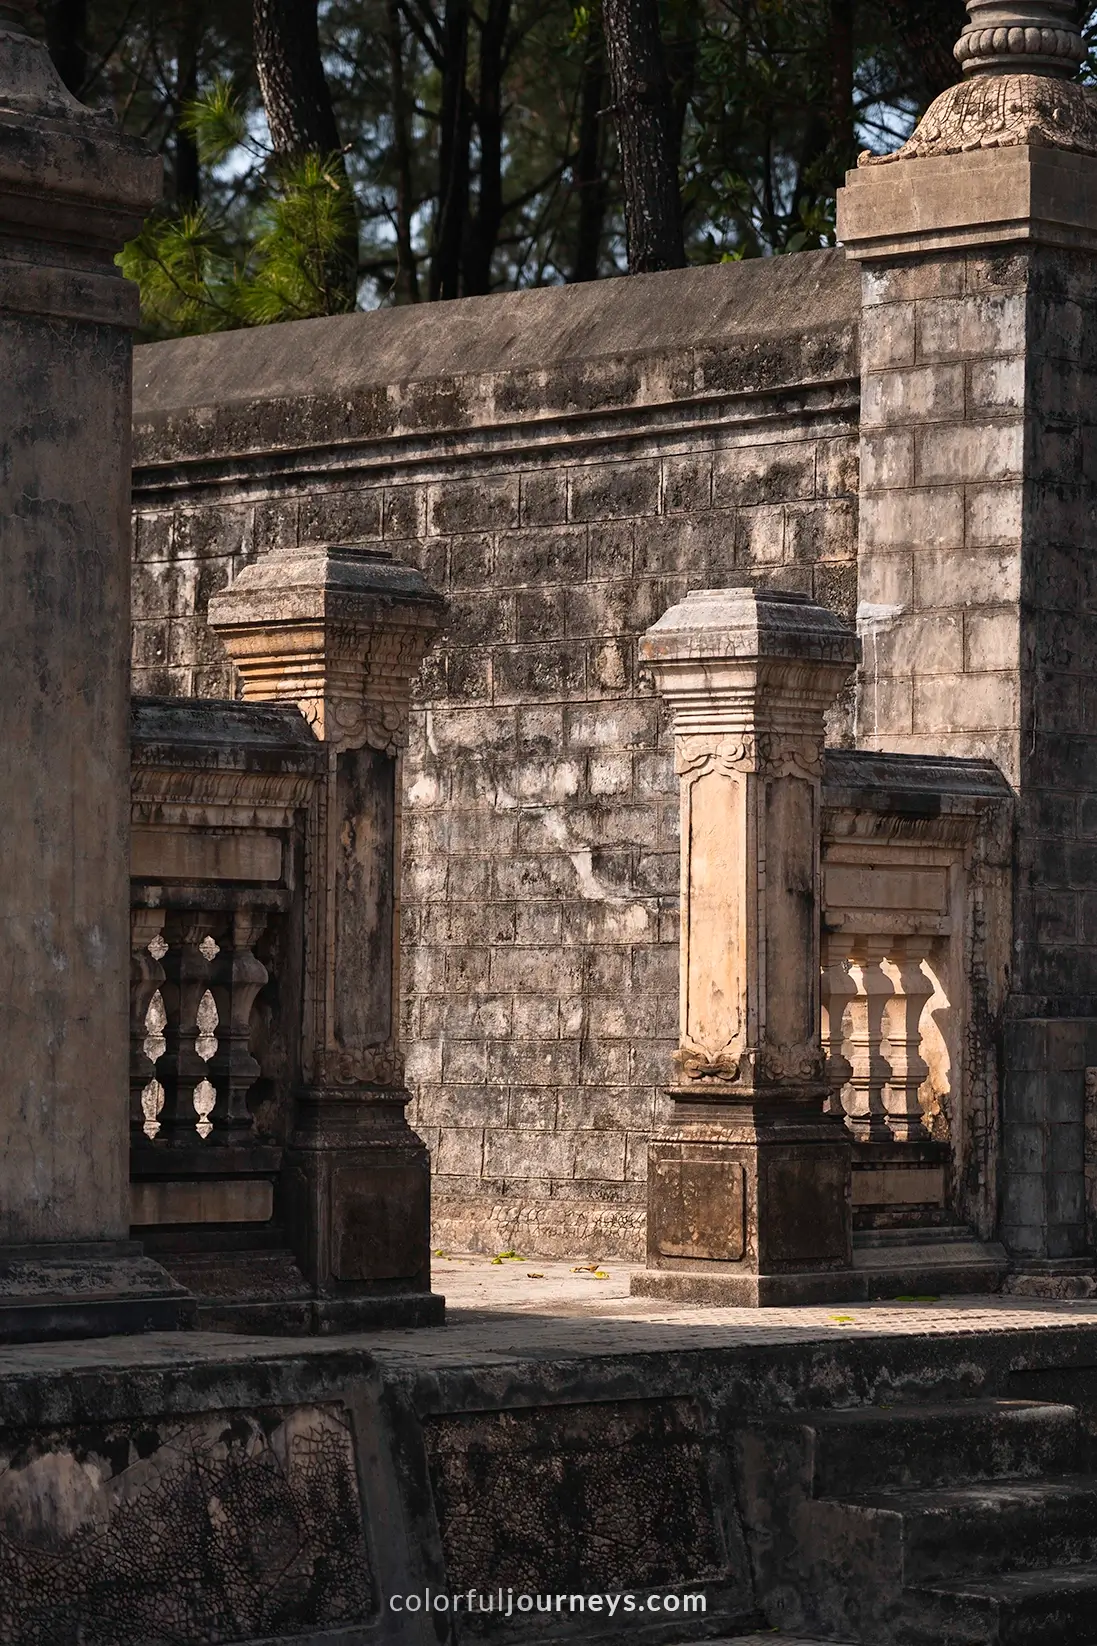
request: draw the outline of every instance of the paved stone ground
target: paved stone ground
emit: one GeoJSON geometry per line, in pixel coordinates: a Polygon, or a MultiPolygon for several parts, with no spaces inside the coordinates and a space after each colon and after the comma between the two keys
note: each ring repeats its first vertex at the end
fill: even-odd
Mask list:
{"type": "Polygon", "coordinates": [[[144,1336],[0,1348],[0,1380],[71,1368],[141,1366],[164,1369],[206,1361],[233,1362],[278,1361],[356,1350],[419,1369],[487,1364],[517,1358],[535,1360],[820,1343],[853,1337],[868,1339],[1074,1330],[1097,1333],[1097,1299],[1064,1302],[990,1296],[908,1299],[857,1304],[762,1309],[702,1307],[668,1308],[657,1300],[629,1297],[629,1278],[638,1265],[610,1262],[596,1270],[586,1264],[447,1253],[433,1258],[433,1286],[447,1297],[447,1326],[296,1339],[213,1333],[151,1333],[144,1336]]]}
{"type": "Polygon", "coordinates": [[[869,1303],[782,1308],[669,1307],[658,1300],[629,1296],[629,1280],[639,1265],[611,1262],[597,1268],[578,1259],[577,1263],[436,1253],[432,1261],[433,1287],[447,1296],[447,1327],[426,1331],[381,1334],[378,1346],[417,1342],[432,1352],[444,1339],[449,1359],[465,1348],[472,1355],[519,1350],[632,1351],[659,1347],[658,1337],[679,1348],[791,1343],[840,1335],[883,1336],[1000,1332],[1056,1327],[1097,1328],[1097,1299],[1064,1302],[992,1296],[934,1298],[908,1297],[869,1303]]]}

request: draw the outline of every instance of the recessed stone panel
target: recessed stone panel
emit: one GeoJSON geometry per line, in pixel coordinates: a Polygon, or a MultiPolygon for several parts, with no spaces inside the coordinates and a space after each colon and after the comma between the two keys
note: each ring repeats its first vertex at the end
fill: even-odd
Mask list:
{"type": "Polygon", "coordinates": [[[226,1646],[235,1642],[298,1638],[311,1631],[367,1622],[376,1609],[348,1416],[338,1405],[234,1411],[58,1431],[8,1433],[0,1447],[0,1640],[7,1646],[226,1646]]]}
{"type": "Polygon", "coordinates": [[[429,1180],[425,1166],[397,1166],[379,1169],[368,1164],[340,1166],[332,1172],[332,1271],[335,1279],[344,1282],[414,1278],[422,1247],[429,1180]]]}
{"type": "Polygon", "coordinates": [[[653,1185],[648,1215],[654,1218],[653,1247],[663,1257],[736,1262],[746,1256],[744,1167],[736,1160],[727,1158],[727,1151],[691,1151],[686,1159],[668,1158],[654,1150],[648,1165],[653,1185]]]}
{"type": "Polygon", "coordinates": [[[824,1262],[848,1261],[848,1168],[839,1157],[819,1149],[804,1156],[792,1153],[764,1156],[760,1164],[760,1201],[769,1208],[769,1233],[762,1265],[764,1270],[771,1263],[813,1265],[824,1262]]]}
{"type": "Polygon", "coordinates": [[[536,1594],[634,1591],[716,1579],[748,1595],[745,1555],[736,1524],[728,1526],[716,1500],[709,1466],[715,1451],[692,1401],[683,1400],[630,1401],[447,1415],[428,1420],[423,1428],[450,1592],[508,1590],[536,1594]]]}

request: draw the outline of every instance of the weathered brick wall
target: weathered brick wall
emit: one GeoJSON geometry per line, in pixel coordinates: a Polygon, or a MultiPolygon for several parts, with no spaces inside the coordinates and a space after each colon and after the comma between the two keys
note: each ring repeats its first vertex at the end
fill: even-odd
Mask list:
{"type": "Polygon", "coordinates": [[[404,1024],[415,1122],[434,1152],[436,1245],[636,1257],[643,1247],[645,1147],[660,1084],[668,1078],[677,1024],[678,797],[660,707],[636,662],[636,636],[689,589],[746,577],[806,592],[850,616],[856,602],[858,276],[837,252],[337,319],[141,349],[136,370],[135,690],[208,696],[234,692],[229,666],[202,616],[209,594],[278,541],[379,541],[423,570],[452,602],[446,638],[424,666],[405,769],[404,1024]]]}
{"type": "Polygon", "coordinates": [[[1086,1143],[1085,1075],[1097,1048],[1097,650],[1092,616],[1097,585],[1091,535],[1097,491],[1097,299],[1090,253],[1034,245],[1000,254],[956,253],[870,265],[864,275],[862,422],[859,574],[864,655],[856,735],[865,747],[992,757],[1017,791],[1008,1005],[1003,1040],[1001,1233],[1013,1251],[1043,1260],[1079,1257],[1091,1243],[1085,1204],[1088,1171],[1091,1228],[1097,1212],[1092,1136],[1086,1143]]]}

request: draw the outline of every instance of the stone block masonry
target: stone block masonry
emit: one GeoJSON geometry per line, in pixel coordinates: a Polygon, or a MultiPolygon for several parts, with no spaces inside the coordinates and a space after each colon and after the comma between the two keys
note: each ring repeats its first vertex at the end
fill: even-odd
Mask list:
{"type": "Polygon", "coordinates": [[[634,1258],[643,1254],[646,1140],[677,1038],[678,808],[669,732],[636,652],[637,636],[689,590],[742,580],[805,594],[849,617],[856,600],[859,279],[838,253],[780,260],[321,321],[139,350],[136,376],[134,689],[211,697],[237,690],[220,642],[204,623],[205,604],[240,568],[276,546],[337,540],[380,543],[421,570],[450,603],[448,630],[420,673],[405,766],[404,1027],[415,1126],[433,1150],[436,1245],[634,1258]]]}
{"type": "Polygon", "coordinates": [[[1011,137],[959,142],[948,114],[985,95],[976,84],[946,93],[896,161],[851,172],[839,204],[840,233],[861,264],[865,307],[861,346],[863,483],[858,560],[860,625],[865,654],[857,712],[857,742],[870,748],[992,758],[1017,793],[1011,945],[1002,1057],[1001,1230],[1019,1265],[1010,1285],[1092,1284],[1092,1246],[1086,1212],[1085,1071],[1097,1028],[1097,958],[1088,914],[1097,892],[1097,858],[1088,832],[1097,792],[1097,732],[1089,712],[1095,656],[1091,628],[1097,318],[1092,279],[1097,138],[1063,139],[1072,121],[1093,122],[1089,92],[1038,71],[1017,73],[1010,118],[1025,118],[1011,137]]]}

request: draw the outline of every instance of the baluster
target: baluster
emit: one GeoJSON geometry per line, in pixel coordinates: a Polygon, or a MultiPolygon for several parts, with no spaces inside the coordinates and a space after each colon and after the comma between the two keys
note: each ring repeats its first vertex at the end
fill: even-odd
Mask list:
{"type": "Polygon", "coordinates": [[[895,1140],[910,1141],[924,1140],[928,1135],[919,1099],[919,1089],[930,1071],[921,1054],[921,1016],[926,1003],[934,994],[934,985],[922,970],[922,961],[925,955],[925,940],[915,937],[893,939],[890,956],[892,971],[898,976],[897,991],[887,1010],[888,1055],[892,1073],[884,1095],[890,1130],[895,1140]]]}
{"type": "Polygon", "coordinates": [[[843,1115],[842,1090],[850,1080],[853,1067],[843,1052],[845,1037],[845,1018],[847,1006],[858,994],[857,986],[850,975],[848,954],[849,940],[844,934],[824,932],[822,939],[822,974],[821,978],[822,1038],[826,1059],[824,1077],[829,1090],[826,1106],[830,1114],[843,1115]]]}
{"type": "Polygon", "coordinates": [[[253,1127],[254,1121],[247,1103],[247,1095],[262,1071],[249,1050],[252,1007],[259,992],[268,980],[268,972],[252,951],[270,918],[266,909],[237,909],[232,916],[231,940],[226,939],[215,966],[211,987],[219,1017],[218,1050],[209,1071],[218,1093],[219,1100],[214,1125],[219,1133],[243,1134],[253,1127]]]}
{"type": "Polygon", "coordinates": [[[162,1095],[148,1090],[156,1081],[156,1066],[158,1059],[150,1056],[148,1017],[150,1006],[165,979],[165,972],[160,960],[166,949],[162,939],[164,914],[162,910],[137,907],[131,910],[130,1026],[131,1030],[130,1065],[130,1100],[131,1126],[135,1133],[143,1133],[151,1139],[159,1130],[157,1101],[162,1105],[162,1095]]]}
{"type": "Polygon", "coordinates": [[[164,959],[166,980],[161,990],[167,1017],[165,1028],[166,1051],[162,1061],[165,1096],[162,1123],[166,1142],[193,1143],[200,1125],[209,1123],[200,1097],[197,1108],[194,1096],[207,1077],[206,1060],[197,1047],[204,1030],[199,1020],[201,1003],[209,987],[210,963],[219,951],[213,932],[218,916],[188,911],[175,911],[168,916],[167,933],[169,947],[164,959]]]}
{"type": "Polygon", "coordinates": [[[851,1099],[847,1112],[847,1123],[856,1137],[864,1141],[890,1140],[883,1091],[892,1074],[891,1066],[882,1054],[885,1009],[894,992],[894,985],[882,968],[891,943],[888,937],[865,936],[853,941],[850,972],[857,992],[850,1002],[851,1099]]]}

